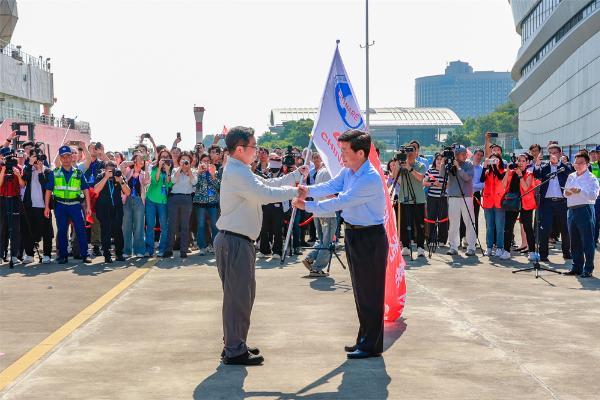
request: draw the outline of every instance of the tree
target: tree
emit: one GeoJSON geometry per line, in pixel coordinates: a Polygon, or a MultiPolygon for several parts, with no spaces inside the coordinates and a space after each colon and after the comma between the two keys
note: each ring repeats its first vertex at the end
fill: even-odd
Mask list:
{"type": "Polygon", "coordinates": [[[287,146],[295,146],[301,148],[307,147],[309,143],[309,137],[313,127],[314,121],[310,119],[303,119],[296,121],[288,121],[283,123],[283,130],[281,133],[277,134],[270,132],[266,132],[258,138],[258,144],[263,147],[266,147],[271,149],[277,147],[284,148],[287,146]]]}

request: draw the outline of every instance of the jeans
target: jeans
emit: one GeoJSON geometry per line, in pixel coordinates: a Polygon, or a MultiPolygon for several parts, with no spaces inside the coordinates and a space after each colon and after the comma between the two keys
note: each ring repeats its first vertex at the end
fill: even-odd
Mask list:
{"type": "Polygon", "coordinates": [[[124,238],[124,254],[128,256],[135,254],[144,254],[145,252],[144,230],[145,212],[144,204],[139,196],[134,197],[128,196],[123,208],[123,222],[122,227],[124,238]]]}
{"type": "Polygon", "coordinates": [[[484,208],[484,214],[486,222],[486,245],[488,249],[492,249],[495,243],[497,248],[504,248],[505,213],[505,210],[498,208],[484,208]]]}
{"type": "Polygon", "coordinates": [[[594,205],[585,205],[587,206],[568,210],[567,215],[569,233],[571,241],[571,253],[573,260],[572,270],[578,273],[584,272],[588,273],[592,273],[594,269],[594,263],[595,247],[594,242],[595,218],[594,205]]]}
{"type": "Polygon", "coordinates": [[[146,198],[145,208],[146,222],[146,236],[145,240],[146,246],[146,252],[151,255],[154,254],[154,228],[157,215],[158,217],[161,231],[160,235],[158,251],[162,255],[167,249],[168,232],[167,215],[167,205],[156,203],[146,198]]]}
{"type": "Polygon", "coordinates": [[[208,215],[210,225],[211,235],[211,239],[209,244],[212,245],[215,238],[218,232],[218,228],[216,226],[218,210],[217,206],[211,207],[203,207],[198,204],[194,204],[195,213],[196,217],[197,225],[196,237],[198,246],[201,250],[207,248],[207,244],[205,236],[206,218],[208,215]]]}
{"type": "Polygon", "coordinates": [[[325,218],[319,218],[315,217],[313,220],[315,224],[317,239],[313,247],[318,248],[313,250],[307,255],[307,259],[313,261],[312,268],[319,271],[324,269],[327,265],[330,253],[327,249],[332,241],[337,228],[337,217],[325,218]]]}

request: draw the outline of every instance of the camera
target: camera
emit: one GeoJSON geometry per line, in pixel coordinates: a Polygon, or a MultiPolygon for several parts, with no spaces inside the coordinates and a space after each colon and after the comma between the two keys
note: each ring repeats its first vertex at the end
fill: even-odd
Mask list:
{"type": "Polygon", "coordinates": [[[499,134],[496,132],[489,132],[491,138],[498,138],[499,134]]]}
{"type": "Polygon", "coordinates": [[[291,167],[295,165],[295,157],[293,151],[293,146],[287,146],[287,149],[282,161],[282,164],[287,167],[291,167]]]}
{"type": "Polygon", "coordinates": [[[113,176],[116,177],[121,177],[122,175],[122,171],[118,169],[115,169],[113,173],[113,176]]]}
{"type": "Polygon", "coordinates": [[[450,162],[447,160],[453,161],[455,156],[454,151],[452,147],[444,147],[442,151],[442,157],[446,159],[446,162],[450,162]]]}
{"type": "Polygon", "coordinates": [[[543,162],[544,161],[550,161],[550,155],[548,154],[544,155],[542,157],[543,162]]]}
{"type": "Polygon", "coordinates": [[[30,157],[34,156],[36,157],[38,161],[44,162],[47,161],[47,157],[43,152],[42,150],[38,148],[33,148],[35,149],[30,150],[29,155],[30,157]]]}
{"type": "Polygon", "coordinates": [[[181,164],[185,165],[189,165],[190,164],[188,160],[183,160],[182,159],[181,164]]]}
{"type": "Polygon", "coordinates": [[[394,156],[394,161],[398,161],[402,163],[407,161],[408,152],[409,153],[415,152],[415,147],[413,146],[401,146],[397,153],[394,156]]]}
{"type": "Polygon", "coordinates": [[[3,165],[6,167],[5,172],[6,176],[12,176],[13,174],[13,168],[17,166],[18,166],[18,160],[13,150],[10,153],[5,156],[4,161],[1,165],[3,165]]]}

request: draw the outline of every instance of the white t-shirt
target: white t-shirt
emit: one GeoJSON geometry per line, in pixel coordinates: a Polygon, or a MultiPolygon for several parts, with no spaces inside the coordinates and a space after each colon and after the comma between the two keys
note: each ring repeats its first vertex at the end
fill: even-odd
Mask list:
{"type": "Polygon", "coordinates": [[[32,208],[45,208],[45,204],[43,192],[41,184],[39,180],[39,175],[37,170],[33,167],[32,171],[30,187],[31,194],[32,208]]]}

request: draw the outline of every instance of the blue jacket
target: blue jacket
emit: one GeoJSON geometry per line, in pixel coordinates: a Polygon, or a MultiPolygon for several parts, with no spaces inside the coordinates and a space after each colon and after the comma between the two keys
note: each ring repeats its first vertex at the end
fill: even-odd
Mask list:
{"type": "MultiPolygon", "coordinates": [[[[556,168],[559,169],[563,167],[566,169],[557,175],[558,180],[561,188],[561,192],[563,192],[569,174],[574,172],[574,167],[569,163],[565,164],[560,161],[556,168]]],[[[549,163],[543,163],[539,166],[535,166],[533,171],[534,177],[543,181],[544,181],[551,172],[551,168],[549,163]]],[[[540,188],[540,197],[542,202],[544,202],[548,188],[548,183],[544,183],[540,188]]]]}

